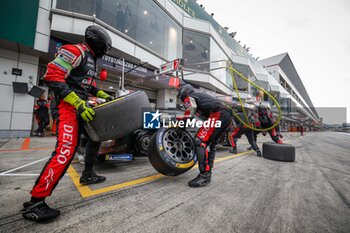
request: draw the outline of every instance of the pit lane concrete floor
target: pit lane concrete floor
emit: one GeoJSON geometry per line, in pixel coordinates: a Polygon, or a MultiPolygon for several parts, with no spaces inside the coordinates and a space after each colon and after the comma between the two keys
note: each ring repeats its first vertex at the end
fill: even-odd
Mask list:
{"type": "MultiPolygon", "coordinates": [[[[81,187],[74,185],[74,174],[64,176],[51,197],[46,200],[52,206],[61,210],[61,215],[56,221],[45,224],[37,224],[23,219],[19,213],[22,203],[29,198],[29,192],[54,143],[54,138],[40,138],[9,140],[1,140],[0,157],[0,217],[0,232],[182,232],[350,232],[350,134],[325,132],[323,133],[307,133],[302,138],[296,133],[284,133],[284,140],[296,146],[297,153],[296,162],[292,163],[277,162],[257,157],[251,152],[233,157],[227,152],[228,148],[219,148],[217,155],[218,161],[215,166],[211,183],[206,187],[194,189],[187,186],[187,181],[197,175],[196,169],[174,178],[158,177],[146,158],[140,158],[130,163],[112,163],[98,164],[96,168],[97,172],[107,176],[107,180],[104,184],[92,185],[88,188],[93,194],[82,197],[81,187]],[[129,183],[144,177],[154,176],[155,178],[143,182],[129,183]],[[119,188],[118,184],[127,184],[119,188]]],[[[239,152],[246,152],[247,143],[244,136],[239,141],[239,152]]],[[[79,174],[84,166],[75,162],[72,166],[79,174]]],[[[259,145],[270,138],[259,135],[259,145]]]]}

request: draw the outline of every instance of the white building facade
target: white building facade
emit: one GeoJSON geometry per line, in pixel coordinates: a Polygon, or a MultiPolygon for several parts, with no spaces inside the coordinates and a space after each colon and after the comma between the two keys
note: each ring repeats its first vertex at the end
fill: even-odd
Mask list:
{"type": "MultiPolygon", "coordinates": [[[[30,89],[33,85],[44,86],[43,77],[46,65],[53,58],[57,48],[66,43],[78,43],[82,41],[85,29],[89,25],[94,24],[104,27],[112,37],[113,48],[109,55],[98,62],[99,68],[105,67],[109,73],[107,81],[98,83],[99,87],[107,91],[114,92],[120,84],[120,78],[122,71],[120,60],[124,60],[126,67],[126,88],[131,89],[140,89],[145,91],[154,107],[161,109],[169,109],[176,108],[176,91],[168,87],[167,80],[157,79],[149,79],[162,64],[181,57],[184,61],[183,69],[184,79],[192,84],[199,90],[215,95],[224,97],[229,101],[235,101],[237,96],[233,91],[232,77],[224,67],[231,65],[243,74],[279,98],[294,98],[271,72],[271,68],[265,69],[263,64],[256,61],[229,33],[226,29],[222,27],[202,8],[193,0],[89,0],[85,1],[63,0],[34,0],[27,4],[26,9],[32,9],[30,14],[21,16],[23,21],[27,16],[33,21],[31,27],[26,27],[33,38],[24,42],[20,40],[22,34],[11,36],[9,27],[7,35],[0,36],[0,99],[1,103],[0,116],[0,137],[25,137],[29,136],[35,122],[33,115],[34,97],[24,93],[13,93],[13,82],[27,83],[30,89]],[[12,69],[21,69],[21,75],[14,74],[12,69]]],[[[257,92],[252,86],[238,79],[238,86],[242,97],[247,101],[255,100],[257,92]]],[[[9,11],[13,10],[11,5],[21,4],[22,1],[13,0],[9,7],[9,11]]],[[[318,114],[309,114],[308,117],[317,122],[318,114]]],[[[288,118],[289,111],[285,111],[285,117],[288,118]]],[[[306,101],[305,108],[311,108],[306,101]]],[[[293,92],[299,96],[297,89],[293,92]]],[[[22,24],[17,21],[13,24],[22,24]]],[[[264,101],[270,101],[267,97],[264,101]]]]}

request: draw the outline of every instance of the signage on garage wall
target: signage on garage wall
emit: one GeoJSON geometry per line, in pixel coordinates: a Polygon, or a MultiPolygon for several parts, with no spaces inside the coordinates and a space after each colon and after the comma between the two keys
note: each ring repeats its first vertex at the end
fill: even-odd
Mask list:
{"type": "Polygon", "coordinates": [[[12,75],[14,75],[21,76],[22,74],[22,69],[14,68],[12,68],[12,75]]]}
{"type": "MultiPolygon", "coordinates": [[[[97,64],[104,67],[112,69],[121,73],[123,64],[123,59],[107,55],[104,55],[102,58],[97,61],[97,64]]],[[[125,64],[124,71],[127,72],[131,69],[133,71],[129,72],[135,76],[143,77],[148,76],[154,75],[154,71],[148,69],[144,67],[141,67],[135,64],[125,61],[125,64]]]]}
{"type": "Polygon", "coordinates": [[[189,0],[171,0],[175,3],[181,8],[188,14],[192,17],[196,18],[196,13],[193,9],[193,3],[188,1],[189,0]]]}

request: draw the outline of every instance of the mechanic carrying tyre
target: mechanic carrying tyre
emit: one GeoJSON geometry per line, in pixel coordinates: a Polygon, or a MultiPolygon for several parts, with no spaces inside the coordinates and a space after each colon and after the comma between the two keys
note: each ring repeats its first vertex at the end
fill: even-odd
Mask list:
{"type": "Polygon", "coordinates": [[[232,114],[230,110],[219,100],[209,95],[202,93],[195,93],[193,87],[189,84],[184,84],[179,90],[177,96],[184,102],[186,109],[184,116],[176,118],[179,120],[186,120],[194,116],[196,113],[202,117],[207,118],[213,121],[221,121],[221,128],[209,127],[201,127],[196,134],[194,141],[198,160],[200,173],[197,177],[187,183],[191,187],[200,187],[206,185],[211,182],[211,177],[215,156],[216,146],[219,139],[225,132],[226,128],[230,126],[232,114]]]}
{"type": "MultiPolygon", "coordinates": [[[[94,25],[87,27],[85,34],[85,42],[80,44],[71,44],[63,46],[59,49],[55,59],[48,64],[44,78],[51,90],[54,92],[58,109],[57,130],[57,141],[55,150],[49,160],[44,167],[31,192],[32,197],[30,201],[24,203],[22,213],[23,217],[32,221],[41,222],[52,220],[60,215],[60,211],[49,207],[45,202],[45,198],[49,196],[65,173],[74,156],[79,139],[78,138],[83,127],[82,120],[87,122],[93,120],[95,114],[93,109],[86,103],[89,93],[100,98],[106,99],[108,101],[114,99],[113,97],[91,85],[84,87],[84,82],[89,78],[96,78],[97,74],[96,69],[96,59],[100,58],[110,50],[111,46],[111,38],[103,28],[94,25]]],[[[99,150],[100,142],[94,142],[88,140],[86,156],[90,158],[89,162],[85,162],[85,168],[80,181],[82,184],[103,182],[106,178],[96,175],[93,169],[93,164],[99,150]]]]}

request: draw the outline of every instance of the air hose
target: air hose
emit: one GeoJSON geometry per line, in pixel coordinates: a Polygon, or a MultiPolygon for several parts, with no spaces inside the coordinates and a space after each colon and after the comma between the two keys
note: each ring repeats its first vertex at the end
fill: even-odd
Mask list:
{"type": "Polygon", "coordinates": [[[230,72],[232,79],[235,91],[237,94],[238,99],[241,105],[242,111],[246,120],[247,121],[242,120],[234,110],[229,105],[228,108],[232,111],[234,116],[238,119],[238,121],[248,128],[255,131],[259,131],[259,132],[272,130],[274,128],[280,123],[282,116],[282,112],[280,106],[278,102],[272,95],[262,88],[254,83],[239,72],[231,66],[230,67],[226,67],[230,72]],[[247,123],[245,123],[250,121],[249,120],[246,112],[241,98],[240,97],[239,91],[236,82],[235,75],[233,74],[236,74],[245,81],[249,83],[253,86],[259,90],[263,92],[272,99],[272,101],[276,104],[278,111],[278,118],[277,120],[271,127],[262,129],[258,128],[256,128],[247,123]]]}

